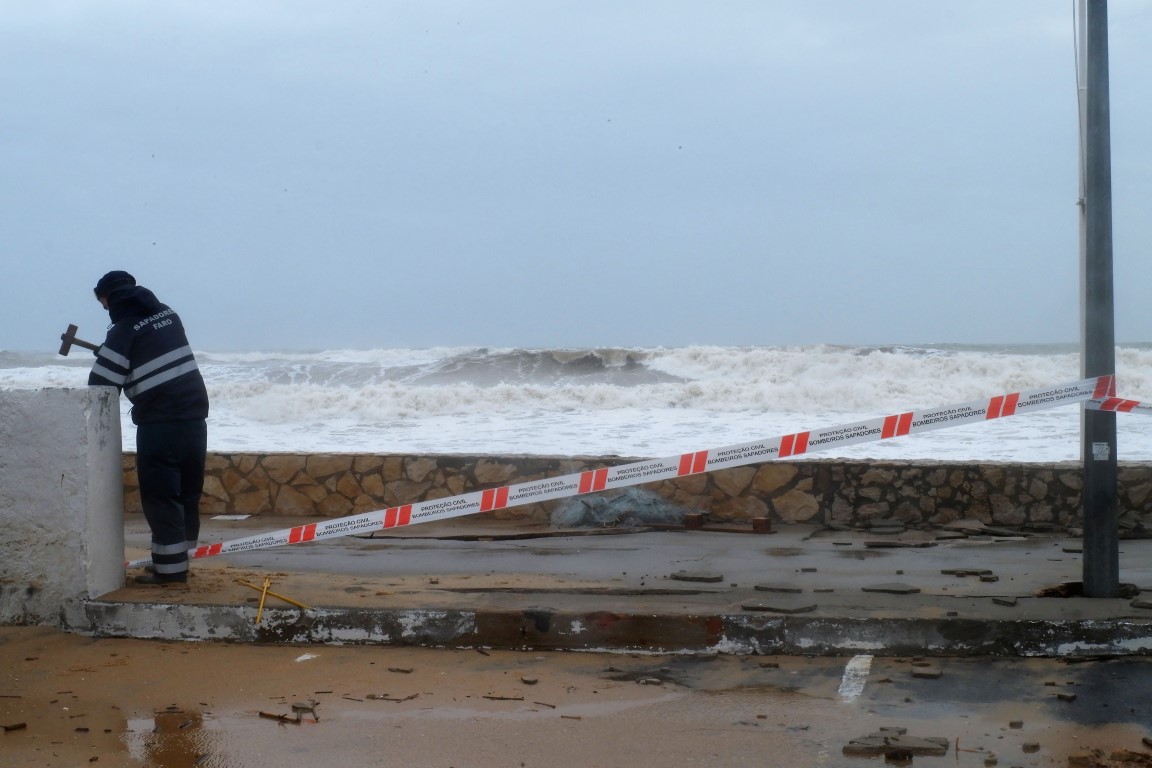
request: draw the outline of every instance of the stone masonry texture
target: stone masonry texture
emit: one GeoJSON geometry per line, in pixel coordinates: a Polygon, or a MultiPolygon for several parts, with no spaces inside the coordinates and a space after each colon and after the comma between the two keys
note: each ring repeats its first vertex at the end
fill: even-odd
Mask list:
{"type": "MultiPolygon", "coordinates": [[[[800,523],[867,527],[879,524],[901,524],[907,527],[938,526],[966,518],[994,526],[1069,529],[1081,526],[1081,465],[1077,462],[1051,464],[808,460],[771,462],[660,481],[642,486],[690,512],[703,512],[712,523],[745,523],[764,516],[779,524],[800,523]]],[[[202,514],[238,514],[336,517],[637,461],[633,458],[518,456],[213,453],[208,456],[202,514]]],[[[1132,526],[1152,515],[1152,464],[1120,463],[1118,513],[1132,526]]],[[[558,500],[494,511],[496,518],[545,522],[558,500]]],[[[129,513],[141,511],[134,453],[124,454],[125,506],[129,513]]]]}

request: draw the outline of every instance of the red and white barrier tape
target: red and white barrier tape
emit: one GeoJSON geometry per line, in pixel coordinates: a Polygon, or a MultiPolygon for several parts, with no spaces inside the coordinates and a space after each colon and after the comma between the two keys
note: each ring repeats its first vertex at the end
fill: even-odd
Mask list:
{"type": "MultiPolygon", "coordinates": [[[[189,556],[198,558],[306,542],[458,517],[472,514],[659,481],[682,476],[803,455],[810,452],[916,434],[934,430],[1043,410],[1071,403],[1092,402],[1111,403],[1115,398],[1115,376],[1101,376],[1058,386],[1013,393],[957,405],[901,413],[855,423],[789,434],[754,442],[643,461],[467,493],[458,496],[414,503],[198,547],[189,556]]],[[[126,568],[139,567],[151,563],[150,559],[127,561],[126,568]]]]}
{"type": "Polygon", "coordinates": [[[1124,399],[1113,397],[1109,397],[1101,400],[1093,400],[1086,402],[1085,407],[1096,410],[1132,413],[1138,413],[1144,415],[1152,415],[1152,403],[1124,399]]]}

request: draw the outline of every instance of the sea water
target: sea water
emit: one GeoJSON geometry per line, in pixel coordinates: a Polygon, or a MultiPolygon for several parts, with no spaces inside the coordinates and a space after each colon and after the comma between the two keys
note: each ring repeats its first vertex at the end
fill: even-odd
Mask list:
{"type": "MultiPolygon", "coordinates": [[[[982,400],[993,396],[1080,380],[1079,355],[1074,345],[1018,346],[936,345],[913,346],[818,346],[556,349],[464,348],[345,350],[285,352],[195,352],[210,394],[209,449],[218,452],[327,452],[441,454],[506,454],[659,457],[726,446],[910,411],[982,400]]],[[[809,454],[818,457],[1051,462],[1080,458],[1080,405],[1068,405],[1041,412],[809,454]]],[[[84,387],[93,358],[76,348],[67,359],[48,352],[0,352],[0,388],[84,387]]],[[[1152,400],[1152,344],[1133,344],[1117,349],[1118,395],[1129,399],[1152,400]]],[[[1152,418],[1135,414],[1117,414],[1119,459],[1152,461],[1152,418]]],[[[125,449],[133,450],[135,438],[126,400],[122,407],[125,449]]]]}

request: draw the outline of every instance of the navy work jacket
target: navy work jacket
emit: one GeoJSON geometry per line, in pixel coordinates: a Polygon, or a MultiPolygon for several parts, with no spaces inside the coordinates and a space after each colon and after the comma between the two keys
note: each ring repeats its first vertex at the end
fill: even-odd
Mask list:
{"type": "Polygon", "coordinates": [[[207,391],[179,316],[145,287],[135,286],[114,291],[108,298],[109,313],[113,323],[102,346],[96,353],[97,358],[89,377],[89,385],[115,386],[125,393],[132,405],[132,421],[136,424],[207,419],[209,407],[207,391]]]}

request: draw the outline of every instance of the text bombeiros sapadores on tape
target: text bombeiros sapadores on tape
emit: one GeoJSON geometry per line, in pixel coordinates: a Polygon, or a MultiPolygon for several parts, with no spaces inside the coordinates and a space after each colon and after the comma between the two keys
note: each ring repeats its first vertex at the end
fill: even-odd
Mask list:
{"type": "MultiPolygon", "coordinates": [[[[1152,406],[1115,397],[1115,377],[1110,375],[1086,379],[1062,385],[1012,393],[956,405],[904,412],[854,423],[782,435],[742,444],[686,453],[661,459],[652,459],[483,490],[450,497],[408,504],[197,547],[189,557],[200,558],[350,535],[446,519],[636,485],[717,470],[784,459],[828,449],[907,436],[960,425],[1008,417],[1080,402],[1099,409],[1152,413],[1152,406]]],[[[126,562],[126,567],[141,567],[152,561],[145,559],[126,562]]]]}

